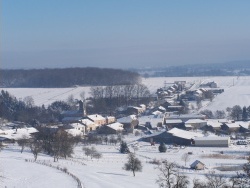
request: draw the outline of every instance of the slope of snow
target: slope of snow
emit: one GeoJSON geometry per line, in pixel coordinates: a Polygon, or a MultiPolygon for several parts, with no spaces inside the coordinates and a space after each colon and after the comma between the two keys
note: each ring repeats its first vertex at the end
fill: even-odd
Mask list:
{"type": "MultiPolygon", "coordinates": [[[[243,105],[249,106],[250,102],[250,76],[244,77],[168,77],[146,78],[142,78],[142,83],[146,85],[149,89],[151,93],[155,93],[158,88],[164,87],[164,83],[169,84],[174,83],[174,81],[186,81],[190,85],[192,89],[198,89],[199,85],[205,82],[211,81],[215,81],[219,87],[225,90],[225,92],[217,96],[212,103],[208,103],[200,110],[208,109],[213,111],[220,110],[224,110],[229,107],[236,105],[245,106],[243,105]]],[[[90,87],[76,87],[74,88],[0,88],[9,92],[18,99],[23,99],[27,96],[32,96],[36,105],[40,106],[44,104],[46,106],[57,100],[66,100],[72,94],[76,99],[80,99],[80,93],[84,91],[86,98],[90,96],[90,87]]]]}
{"type": "Polygon", "coordinates": [[[4,177],[0,181],[1,187],[7,187],[38,188],[44,188],[48,187],[63,188],[75,188],[77,184],[76,183],[73,178],[58,170],[48,167],[41,165],[35,163],[25,162],[25,159],[33,159],[32,154],[24,151],[21,155],[20,148],[16,149],[18,148],[11,146],[8,148],[6,148],[0,152],[0,159],[1,163],[0,166],[0,174],[4,177]]]}
{"type": "MultiPolygon", "coordinates": [[[[138,149],[136,152],[137,157],[142,161],[143,168],[142,172],[136,172],[136,176],[134,178],[131,172],[123,170],[124,163],[127,161],[127,155],[119,153],[119,147],[114,145],[91,145],[97,148],[96,149],[102,153],[103,157],[100,159],[91,159],[86,157],[82,150],[83,145],[78,145],[75,149],[75,153],[72,158],[66,159],[61,159],[57,162],[53,162],[53,158],[49,156],[41,154],[38,157],[38,161],[44,162],[53,166],[66,167],[68,171],[78,177],[86,188],[131,188],[146,187],[144,188],[158,187],[155,182],[159,173],[155,165],[149,163],[152,159],[163,160],[168,160],[172,162],[177,162],[180,166],[187,167],[196,160],[199,160],[205,164],[207,169],[200,171],[195,171],[185,168],[181,169],[181,172],[188,176],[191,182],[194,177],[202,179],[204,174],[215,167],[226,165],[228,166],[245,164],[246,160],[238,157],[246,156],[249,151],[249,147],[233,145],[228,148],[217,148],[183,147],[171,147],[167,146],[168,148],[166,153],[159,153],[158,148],[159,145],[151,146],[150,143],[134,141],[140,137],[130,136],[125,138],[130,146],[137,145],[138,149]],[[226,160],[223,158],[218,159],[201,157],[202,155],[211,154],[219,154],[222,150],[225,155],[232,155],[232,158],[226,160]],[[182,155],[188,152],[193,152],[187,164],[181,159],[182,155]]],[[[21,155],[19,146],[10,144],[11,145],[0,152],[1,166],[1,170],[5,177],[2,184],[8,187],[33,187],[37,188],[50,187],[63,187],[67,188],[76,187],[76,182],[69,176],[55,169],[49,167],[34,163],[25,162],[24,159],[33,159],[33,156],[27,148],[21,155]]],[[[226,175],[235,175],[235,171],[225,172],[216,171],[216,173],[222,173],[226,175]]],[[[129,150],[133,151],[132,146],[129,150]]]]}

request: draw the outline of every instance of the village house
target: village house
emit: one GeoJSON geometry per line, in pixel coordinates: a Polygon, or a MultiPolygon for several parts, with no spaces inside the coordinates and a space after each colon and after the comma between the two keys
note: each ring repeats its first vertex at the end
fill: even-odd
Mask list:
{"type": "Polygon", "coordinates": [[[109,125],[104,125],[101,127],[100,128],[98,131],[99,134],[108,134],[106,135],[111,134],[116,134],[120,133],[124,130],[123,125],[123,124],[116,122],[117,123],[107,124],[109,125]]]}
{"type": "Polygon", "coordinates": [[[180,119],[184,122],[188,121],[190,119],[198,119],[205,120],[206,115],[205,117],[205,115],[197,114],[182,114],[178,115],[169,113],[165,113],[164,119],[166,120],[169,119],[167,120],[176,119],[180,119]]]}
{"type": "Polygon", "coordinates": [[[122,118],[117,119],[117,123],[118,122],[124,125],[123,127],[125,131],[129,133],[133,133],[134,127],[138,125],[139,123],[138,119],[137,119],[136,115],[129,115],[131,116],[127,116],[122,118]]]}
{"type": "Polygon", "coordinates": [[[103,117],[103,116],[96,114],[92,115],[88,115],[87,117],[92,121],[99,126],[107,124],[106,123],[106,118],[103,117]]]}
{"type": "Polygon", "coordinates": [[[97,124],[89,119],[82,119],[81,122],[85,127],[85,129],[84,133],[86,134],[92,131],[98,130],[97,129],[101,126],[97,124]]]}
{"type": "Polygon", "coordinates": [[[203,131],[204,130],[212,132],[217,132],[221,130],[221,126],[224,124],[222,123],[218,120],[213,120],[209,119],[208,121],[207,119],[207,125],[203,127],[203,131]]]}
{"type": "Polygon", "coordinates": [[[225,131],[229,133],[236,132],[238,132],[240,128],[240,125],[237,123],[223,123],[222,127],[221,125],[221,130],[225,131]]]}
{"type": "Polygon", "coordinates": [[[164,123],[164,125],[167,129],[168,130],[169,130],[176,127],[177,128],[184,128],[184,124],[182,120],[180,119],[166,119],[164,123]]]}
{"type": "Polygon", "coordinates": [[[144,126],[150,129],[156,129],[160,127],[162,127],[163,121],[162,123],[163,118],[160,116],[151,115],[149,116],[142,116],[138,118],[139,122],[139,126],[140,125],[144,126]]]}
{"type": "Polygon", "coordinates": [[[185,126],[189,127],[189,125],[192,126],[193,129],[199,129],[207,125],[207,121],[199,119],[189,119],[189,120],[185,122],[185,126]]]}
{"type": "Polygon", "coordinates": [[[82,135],[81,136],[85,134],[85,125],[79,122],[80,123],[74,123],[66,124],[62,127],[69,132],[73,133],[74,137],[76,134],[82,135]],[[72,131],[73,129],[75,131],[72,131]],[[71,131],[69,131],[70,129],[71,131]]]}
{"type": "Polygon", "coordinates": [[[106,124],[110,124],[116,122],[116,118],[113,116],[107,116],[106,119],[106,124]]]}

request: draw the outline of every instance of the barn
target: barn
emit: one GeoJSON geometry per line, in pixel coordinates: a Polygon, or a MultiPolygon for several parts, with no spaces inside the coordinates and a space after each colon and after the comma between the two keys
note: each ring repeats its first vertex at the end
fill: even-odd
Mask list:
{"type": "Polygon", "coordinates": [[[203,135],[201,134],[189,131],[182,130],[177,128],[174,128],[169,131],[160,132],[156,133],[146,136],[141,139],[142,141],[151,142],[153,141],[158,143],[163,142],[166,144],[170,144],[187,145],[191,145],[192,141],[194,138],[199,136],[200,137],[203,135]]]}
{"type": "Polygon", "coordinates": [[[225,137],[213,136],[210,136],[206,137],[198,137],[194,138],[194,145],[198,147],[229,147],[230,143],[230,137],[225,137]]]}

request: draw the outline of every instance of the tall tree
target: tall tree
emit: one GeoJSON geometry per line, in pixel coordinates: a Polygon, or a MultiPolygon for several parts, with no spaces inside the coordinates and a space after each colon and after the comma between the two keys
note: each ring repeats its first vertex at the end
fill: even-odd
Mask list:
{"type": "Polygon", "coordinates": [[[134,153],[129,153],[128,156],[128,160],[126,164],[125,162],[124,169],[127,171],[131,171],[133,172],[133,176],[135,176],[135,172],[140,171],[142,171],[142,166],[141,161],[137,158],[136,157],[134,153]]]}
{"type": "Polygon", "coordinates": [[[233,107],[230,114],[231,118],[238,121],[241,120],[242,114],[242,108],[238,105],[237,105],[233,106],[233,107]]]}
{"type": "Polygon", "coordinates": [[[157,169],[161,172],[160,173],[156,182],[161,188],[187,188],[189,184],[189,182],[188,178],[184,175],[180,174],[175,163],[170,162],[166,160],[164,162],[159,165],[157,169]]]}
{"type": "Polygon", "coordinates": [[[243,121],[247,121],[248,119],[248,115],[246,106],[244,106],[242,110],[242,119],[243,121]]]}

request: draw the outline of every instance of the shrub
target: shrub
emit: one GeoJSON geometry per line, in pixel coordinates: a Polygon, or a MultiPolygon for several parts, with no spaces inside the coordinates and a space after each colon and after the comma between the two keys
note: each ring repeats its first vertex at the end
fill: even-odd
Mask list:
{"type": "Polygon", "coordinates": [[[165,144],[162,142],[159,147],[158,150],[159,148],[159,152],[163,153],[164,151],[165,153],[167,149],[165,144]]]}

